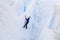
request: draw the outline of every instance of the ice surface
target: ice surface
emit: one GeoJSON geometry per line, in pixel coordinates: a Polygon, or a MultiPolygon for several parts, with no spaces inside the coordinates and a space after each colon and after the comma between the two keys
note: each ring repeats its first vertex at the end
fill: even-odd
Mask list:
{"type": "Polygon", "coordinates": [[[59,7],[60,9],[60,6],[56,6],[58,5],[57,4],[59,5],[60,3],[58,3],[59,1],[60,0],[55,1],[57,0],[0,0],[0,40],[60,40],[59,36],[60,38],[60,30],[58,29],[60,29],[59,25],[60,27],[59,23],[60,25],[59,19],[60,21],[59,17],[60,19],[59,15],[60,16],[59,12],[60,13],[59,9],[60,11],[59,7]],[[25,15],[28,19],[29,15],[31,17],[27,26],[28,28],[27,29],[23,28],[23,27],[25,23],[25,15]]]}

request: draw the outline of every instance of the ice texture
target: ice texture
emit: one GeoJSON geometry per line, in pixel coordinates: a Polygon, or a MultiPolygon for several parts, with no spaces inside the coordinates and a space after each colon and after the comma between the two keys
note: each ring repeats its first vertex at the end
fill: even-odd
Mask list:
{"type": "Polygon", "coordinates": [[[60,40],[59,36],[60,38],[60,20],[59,22],[60,18],[60,13],[59,15],[60,11],[59,12],[60,8],[60,1],[58,0],[0,0],[0,40],[60,40]],[[30,15],[30,18],[29,22],[27,26],[29,28],[26,29],[22,27],[25,25],[25,16],[27,19],[30,15]]]}

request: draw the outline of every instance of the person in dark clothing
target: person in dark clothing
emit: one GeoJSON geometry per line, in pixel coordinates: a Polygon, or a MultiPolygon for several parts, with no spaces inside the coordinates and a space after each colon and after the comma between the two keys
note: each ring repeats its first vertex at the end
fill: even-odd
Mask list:
{"type": "Polygon", "coordinates": [[[30,15],[27,19],[25,16],[25,21],[26,19],[25,23],[26,24],[22,27],[25,28],[27,29],[27,26],[29,22],[30,18],[30,15]]]}

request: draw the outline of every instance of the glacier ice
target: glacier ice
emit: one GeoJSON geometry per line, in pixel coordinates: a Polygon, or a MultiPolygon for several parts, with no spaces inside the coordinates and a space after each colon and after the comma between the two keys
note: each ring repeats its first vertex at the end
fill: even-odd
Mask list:
{"type": "Polygon", "coordinates": [[[60,29],[59,25],[60,27],[59,23],[60,25],[59,19],[60,21],[59,17],[60,19],[59,15],[60,16],[59,12],[60,13],[59,9],[60,11],[60,5],[59,7],[60,3],[58,6],[56,3],[60,2],[59,0],[55,1],[57,0],[0,0],[0,40],[60,40],[59,36],[60,38],[60,33],[59,35],[60,31],[59,29],[60,29]],[[29,28],[25,29],[23,28],[25,20],[25,15],[28,19],[29,15],[31,17],[29,22],[27,26],[29,28]]]}

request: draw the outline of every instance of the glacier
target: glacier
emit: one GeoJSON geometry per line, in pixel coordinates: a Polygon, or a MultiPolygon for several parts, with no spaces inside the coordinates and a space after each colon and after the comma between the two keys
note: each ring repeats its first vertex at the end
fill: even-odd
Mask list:
{"type": "Polygon", "coordinates": [[[60,8],[60,1],[58,0],[0,0],[0,40],[60,40],[59,36],[60,38],[60,29],[59,25],[60,27],[59,23],[60,25],[59,19],[60,21],[59,17],[60,19],[60,13],[59,15],[60,11],[59,12],[60,8]],[[28,28],[27,29],[23,28],[23,27],[25,23],[25,15],[28,19],[29,15],[31,17],[27,26],[28,28]]]}

